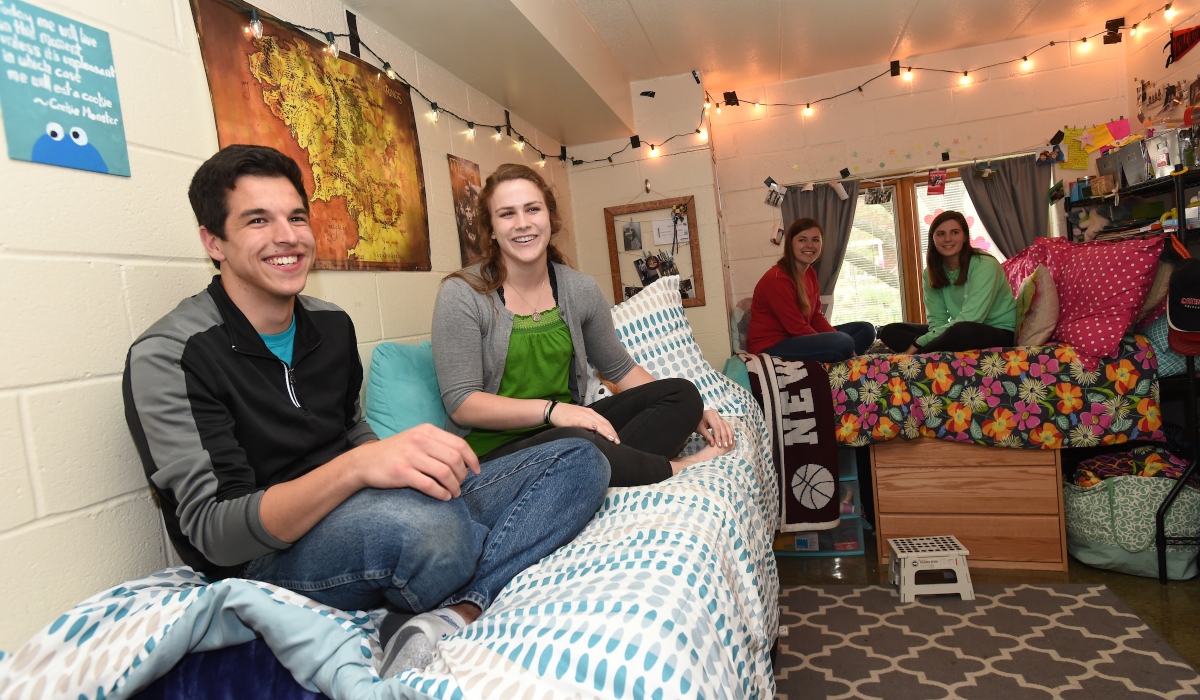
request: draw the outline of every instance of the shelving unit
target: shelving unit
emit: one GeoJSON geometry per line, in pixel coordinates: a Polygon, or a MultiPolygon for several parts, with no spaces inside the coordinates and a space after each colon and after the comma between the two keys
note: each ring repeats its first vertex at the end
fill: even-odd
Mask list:
{"type": "MultiPolygon", "coordinates": [[[[1119,188],[1116,193],[1117,198],[1123,200],[1128,197],[1147,198],[1166,195],[1171,195],[1175,204],[1164,203],[1167,210],[1175,206],[1180,210],[1184,224],[1179,227],[1177,234],[1180,240],[1186,247],[1189,243],[1189,234],[1200,233],[1200,225],[1187,226],[1185,209],[1187,202],[1185,194],[1188,189],[1200,186],[1200,165],[1179,174],[1156,178],[1136,185],[1119,188]]],[[[1066,200],[1064,207],[1067,213],[1075,209],[1111,203],[1113,196],[1088,197],[1075,201],[1066,200]]],[[[1065,223],[1068,240],[1076,240],[1076,229],[1067,216],[1065,223]]],[[[1131,236],[1148,234],[1130,231],[1131,236]]]]}
{"type": "Polygon", "coordinates": [[[800,533],[781,533],[775,538],[774,549],[776,556],[852,556],[864,554],[864,541],[861,496],[854,449],[839,448],[839,501],[841,509],[841,521],[837,527],[829,530],[800,533]]]}

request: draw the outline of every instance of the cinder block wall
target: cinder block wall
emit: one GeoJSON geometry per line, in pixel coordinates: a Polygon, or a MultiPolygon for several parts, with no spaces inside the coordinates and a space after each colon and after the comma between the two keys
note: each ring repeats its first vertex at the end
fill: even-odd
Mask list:
{"type": "MultiPolygon", "coordinates": [[[[780,258],[781,248],[769,242],[781,211],[765,204],[764,178],[771,176],[784,185],[835,177],[846,166],[857,180],[884,173],[923,171],[941,164],[940,151],[950,148],[952,160],[982,159],[1006,153],[1035,150],[1065,125],[1087,126],[1133,114],[1126,97],[1133,85],[1127,78],[1124,45],[1103,45],[1098,36],[1081,52],[1079,43],[1049,47],[1032,56],[1032,70],[1024,71],[1019,62],[970,73],[971,84],[959,85],[959,75],[916,71],[913,82],[887,75],[866,86],[862,92],[815,105],[812,117],[803,117],[803,105],[813,100],[843,92],[888,69],[887,63],[762,86],[706,86],[719,100],[719,92],[735,88],[742,106],[712,110],[712,140],[726,228],[732,297],[735,301],[752,295],[756,282],[780,258]],[[800,107],[753,107],[753,101],[800,104],[800,107]]],[[[901,64],[965,70],[1019,57],[1048,42],[1080,38],[1104,29],[1100,24],[1012,41],[903,59],[901,64]]],[[[1054,177],[1072,181],[1086,172],[1058,169],[1054,177]]],[[[1164,40],[1148,42],[1160,49],[1164,40]]]]}
{"type": "MultiPolygon", "coordinates": [[[[120,384],[125,354],[133,339],[181,299],[204,288],[214,271],[202,252],[185,192],[193,171],[218,148],[210,98],[188,0],[129,3],[123,0],[37,0],[38,5],[109,32],[112,43],[133,177],[108,176],[0,158],[3,222],[0,226],[0,316],[6,325],[0,350],[0,590],[9,607],[0,631],[0,649],[12,651],[66,608],[109,585],[165,567],[171,557],[123,418],[120,384]]],[[[446,156],[448,152],[479,163],[484,177],[503,161],[535,164],[532,154],[486,137],[468,141],[464,125],[444,116],[438,124],[425,117],[420,100],[416,103],[431,229],[432,271],[424,273],[319,272],[311,277],[306,293],[340,304],[355,321],[364,366],[377,343],[394,340],[410,342],[428,338],[434,298],[441,277],[460,267],[446,156]]],[[[360,35],[401,73],[439,104],[482,123],[503,123],[503,108],[360,16],[360,35]]],[[[345,31],[345,5],[334,0],[258,0],[261,9],[297,23],[345,31]]],[[[544,172],[557,187],[566,222],[572,220],[570,191],[564,168],[552,157],[544,172]]],[[[513,124],[544,152],[557,153],[560,145],[514,114],[513,124]]],[[[574,258],[574,243],[569,232],[560,245],[574,258]]]]}
{"type": "MultiPolygon", "coordinates": [[[[694,195],[706,300],[705,306],[688,308],[685,312],[704,356],[719,370],[730,353],[723,268],[724,257],[714,176],[713,156],[708,140],[692,134],[699,123],[705,95],[690,73],[631,83],[635,121],[643,146],[614,156],[611,164],[604,162],[571,167],[569,172],[575,212],[575,227],[580,269],[596,278],[611,301],[613,289],[604,208],[674,197],[694,195]],[[650,157],[650,144],[658,144],[675,134],[686,134],[660,147],[660,156],[650,157]],[[641,91],[655,91],[655,98],[640,96],[641,91]],[[652,191],[644,192],[647,179],[652,191]]],[[[626,138],[571,148],[572,157],[584,160],[603,158],[631,143],[626,138]]]]}

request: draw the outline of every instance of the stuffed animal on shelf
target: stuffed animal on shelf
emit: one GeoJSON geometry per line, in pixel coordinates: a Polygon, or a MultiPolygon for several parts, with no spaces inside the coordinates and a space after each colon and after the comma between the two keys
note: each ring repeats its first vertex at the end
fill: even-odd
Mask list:
{"type": "Polygon", "coordinates": [[[1100,231],[1111,222],[1100,214],[1097,209],[1092,208],[1084,211],[1079,220],[1078,223],[1083,234],[1083,241],[1092,241],[1100,231]]]}

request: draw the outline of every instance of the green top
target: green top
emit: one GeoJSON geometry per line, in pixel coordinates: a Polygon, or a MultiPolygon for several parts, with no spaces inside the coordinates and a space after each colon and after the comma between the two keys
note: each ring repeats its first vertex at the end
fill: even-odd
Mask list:
{"type": "MultiPolygon", "coordinates": [[[[569,380],[573,349],[570,331],[556,307],[542,313],[540,321],[534,321],[532,316],[514,315],[513,328],[509,344],[507,358],[497,394],[504,397],[520,399],[553,399],[565,403],[571,402],[569,380]]],[[[539,426],[505,430],[472,429],[465,439],[477,455],[482,456],[508,443],[543,427],[539,426]]]]}
{"type": "Polygon", "coordinates": [[[915,340],[919,346],[926,346],[954,323],[965,321],[981,322],[996,328],[1015,331],[1016,325],[1016,305],[1013,293],[1000,264],[995,258],[986,254],[975,254],[971,259],[967,282],[962,285],[953,284],[958,279],[959,270],[946,270],[950,284],[936,290],[930,284],[928,271],[923,272],[924,299],[926,307],[929,332],[915,340]]]}

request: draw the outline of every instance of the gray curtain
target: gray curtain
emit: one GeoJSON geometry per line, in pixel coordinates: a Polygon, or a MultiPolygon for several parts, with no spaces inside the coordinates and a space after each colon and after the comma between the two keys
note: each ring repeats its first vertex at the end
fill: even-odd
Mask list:
{"type": "Polygon", "coordinates": [[[988,233],[1004,255],[1011,258],[1034,242],[1035,238],[1047,236],[1049,221],[1048,191],[1050,184],[1051,167],[1037,165],[1035,156],[1030,155],[994,161],[989,166],[995,171],[992,177],[984,179],[975,167],[967,166],[960,168],[963,183],[978,214],[988,233]]]}
{"type": "Polygon", "coordinates": [[[823,252],[815,265],[822,297],[832,295],[846,251],[853,224],[860,186],[859,181],[842,181],[842,185],[849,198],[841,200],[830,184],[816,185],[812,191],[804,192],[797,186],[788,186],[782,205],[784,231],[797,219],[806,217],[815,219],[820,223],[823,233],[823,252]]]}

